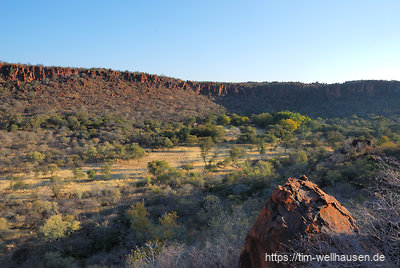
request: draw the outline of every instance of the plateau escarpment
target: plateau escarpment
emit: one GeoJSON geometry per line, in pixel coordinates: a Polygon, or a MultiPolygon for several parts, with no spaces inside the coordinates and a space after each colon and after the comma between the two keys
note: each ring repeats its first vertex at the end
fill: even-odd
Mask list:
{"type": "Polygon", "coordinates": [[[169,121],[194,116],[220,112],[225,110],[209,98],[199,94],[189,86],[195,86],[183,81],[166,77],[141,73],[122,72],[109,69],[87,69],[52,67],[10,64],[1,64],[0,69],[0,97],[12,107],[15,99],[22,103],[25,112],[33,113],[50,110],[65,111],[81,109],[102,113],[108,111],[135,118],[139,121],[148,118],[169,121]]]}
{"type": "Polygon", "coordinates": [[[3,88],[7,88],[21,99],[28,101],[31,106],[47,103],[46,98],[52,98],[51,105],[67,108],[79,106],[87,106],[91,109],[112,109],[133,111],[135,117],[170,117],[182,117],[222,111],[222,105],[230,112],[246,113],[250,114],[264,112],[278,111],[286,109],[303,113],[313,116],[328,116],[332,117],[354,115],[364,115],[372,113],[385,115],[394,114],[400,111],[400,81],[354,81],[341,84],[325,84],[317,83],[307,84],[296,82],[266,82],[258,83],[254,82],[240,83],[204,82],[186,81],[152,74],[115,71],[110,69],[91,69],[38,66],[0,63],[0,82],[3,88]]]}

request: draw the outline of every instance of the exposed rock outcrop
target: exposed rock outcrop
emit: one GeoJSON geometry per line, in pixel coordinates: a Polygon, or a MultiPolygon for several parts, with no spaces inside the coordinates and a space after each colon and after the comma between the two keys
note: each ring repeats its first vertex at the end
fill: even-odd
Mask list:
{"type": "Polygon", "coordinates": [[[355,114],[362,115],[381,111],[380,114],[395,113],[400,112],[400,103],[398,99],[400,95],[400,81],[355,81],[333,84],[289,82],[247,82],[241,83],[207,82],[185,81],[168,77],[144,73],[116,71],[109,69],[90,68],[92,69],[56,67],[50,67],[3,63],[0,66],[0,79],[19,86],[26,82],[39,81],[60,77],[64,78],[63,82],[74,76],[118,83],[129,83],[129,86],[145,88],[153,92],[158,89],[176,91],[189,91],[195,94],[209,97],[232,112],[247,113],[257,113],[284,110],[288,109],[313,116],[346,116],[355,114]]]}
{"type": "Polygon", "coordinates": [[[184,81],[172,78],[143,73],[115,71],[111,69],[90,69],[78,68],[56,67],[49,67],[28,65],[12,64],[4,64],[0,63],[0,73],[6,81],[16,82],[18,85],[22,82],[41,81],[47,79],[52,79],[58,76],[67,77],[73,75],[81,75],[93,78],[97,77],[109,81],[115,81],[122,80],[134,83],[138,83],[149,87],[156,88],[165,87],[169,89],[178,89],[192,90],[198,94],[210,96],[223,96],[232,92],[237,92],[237,90],[232,88],[233,84],[213,82],[200,82],[184,81]],[[228,93],[228,88],[230,89],[228,93]]]}
{"type": "Polygon", "coordinates": [[[199,94],[194,90],[195,84],[167,77],[142,73],[122,72],[109,69],[92,69],[34,66],[29,65],[0,63],[0,102],[5,103],[12,103],[14,98],[23,105],[24,109],[17,112],[32,113],[55,110],[59,112],[66,111],[86,110],[95,113],[102,114],[112,112],[121,116],[133,118],[138,122],[148,119],[163,121],[175,121],[194,116],[202,116],[212,113],[222,113],[225,109],[206,96],[199,94]]]}
{"type": "Polygon", "coordinates": [[[304,175],[298,179],[294,178],[289,179],[285,186],[280,186],[274,190],[247,236],[245,246],[240,257],[239,267],[244,268],[252,267],[256,268],[265,267],[288,267],[287,264],[265,261],[265,254],[288,252],[288,246],[290,241],[295,239],[300,235],[309,237],[315,234],[320,234],[332,232],[341,233],[358,233],[358,228],[348,210],[339,203],[336,199],[322,191],[318,186],[310,181],[304,175]]]}
{"type": "Polygon", "coordinates": [[[301,97],[315,97],[316,93],[320,97],[328,99],[340,98],[349,94],[361,96],[370,96],[383,93],[396,94],[400,94],[400,83],[397,81],[358,81],[348,82],[341,84],[328,84],[314,83],[308,84],[297,82],[272,82],[254,83],[256,82],[236,83],[214,82],[206,82],[184,81],[168,77],[142,73],[113,71],[112,69],[93,69],[58,67],[50,67],[27,65],[0,63],[0,72],[7,80],[22,82],[29,82],[35,80],[41,80],[58,76],[69,76],[75,74],[84,74],[92,77],[96,76],[112,80],[119,78],[132,82],[150,84],[155,87],[160,86],[164,86],[170,89],[177,88],[190,89],[199,94],[216,97],[242,96],[262,98],[279,97],[283,98],[301,95],[301,97]]]}

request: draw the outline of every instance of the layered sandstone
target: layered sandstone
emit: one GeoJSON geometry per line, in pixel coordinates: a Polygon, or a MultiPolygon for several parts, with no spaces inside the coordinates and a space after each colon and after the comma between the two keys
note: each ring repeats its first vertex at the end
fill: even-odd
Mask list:
{"type": "Polygon", "coordinates": [[[359,81],[349,82],[342,84],[322,84],[318,83],[306,84],[297,82],[279,83],[275,82],[267,83],[268,82],[258,83],[253,82],[241,83],[207,82],[184,81],[168,77],[142,73],[115,71],[111,69],[93,69],[58,67],[50,67],[27,65],[0,63],[0,74],[8,80],[18,82],[29,82],[35,80],[41,81],[47,78],[51,79],[57,76],[86,75],[90,77],[97,77],[113,81],[119,79],[125,80],[131,82],[146,84],[155,87],[163,86],[169,89],[179,88],[192,90],[199,94],[216,97],[242,96],[251,97],[287,97],[300,95],[306,97],[315,97],[316,93],[320,97],[330,99],[339,98],[350,94],[355,95],[371,96],[382,93],[396,94],[400,93],[400,83],[397,81],[359,81]]]}
{"type": "MultiPolygon", "coordinates": [[[[241,83],[207,82],[185,81],[168,77],[136,72],[123,72],[110,69],[92,69],[36,66],[16,64],[0,63],[0,80],[18,87],[33,81],[43,81],[54,80],[61,85],[52,84],[52,87],[62,87],[65,82],[74,77],[89,78],[93,80],[98,84],[105,82],[114,83],[109,87],[118,88],[121,84],[124,90],[114,94],[121,94],[128,98],[132,97],[126,93],[132,88],[139,88],[147,90],[149,94],[158,95],[157,90],[169,90],[175,92],[175,96],[184,91],[189,91],[195,94],[208,97],[218,104],[224,106],[230,112],[251,114],[256,113],[286,110],[296,111],[310,116],[337,117],[353,115],[366,115],[371,113],[387,115],[391,113],[397,114],[400,110],[400,103],[398,99],[400,95],[400,81],[355,81],[343,83],[329,84],[314,83],[308,84],[297,82],[249,82],[241,83]]],[[[84,88],[92,87],[85,80],[84,88]]]]}

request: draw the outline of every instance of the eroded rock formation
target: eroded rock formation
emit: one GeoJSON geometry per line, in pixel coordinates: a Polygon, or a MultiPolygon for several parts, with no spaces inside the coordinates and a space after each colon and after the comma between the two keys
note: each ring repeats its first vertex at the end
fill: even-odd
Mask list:
{"type": "MultiPolygon", "coordinates": [[[[0,63],[0,74],[8,81],[16,82],[18,85],[22,82],[41,81],[46,79],[52,79],[58,76],[67,77],[73,75],[77,75],[88,76],[92,78],[99,78],[104,79],[107,81],[115,81],[122,80],[134,83],[139,83],[145,86],[156,88],[165,87],[168,89],[178,89],[192,90],[198,94],[212,96],[222,96],[228,94],[228,87],[229,83],[207,82],[200,82],[184,81],[177,79],[149,74],[144,73],[126,72],[115,71],[111,69],[93,69],[58,67],[49,67],[28,65],[12,64],[4,64],[0,63]]],[[[229,90],[233,92],[238,90],[229,90]]]]}
{"type": "Polygon", "coordinates": [[[53,80],[57,78],[63,78],[62,83],[74,77],[89,78],[93,80],[123,84],[135,87],[145,88],[154,93],[157,89],[176,91],[189,91],[195,94],[209,97],[232,112],[241,113],[256,113],[289,110],[303,113],[312,116],[346,116],[356,114],[360,115],[379,112],[383,114],[400,112],[400,103],[398,99],[400,95],[400,81],[355,81],[333,84],[289,82],[245,82],[241,83],[207,82],[185,81],[168,77],[142,73],[117,71],[109,69],[90,68],[92,69],[36,66],[16,64],[0,63],[0,79],[18,86],[34,81],[53,80]]]}
{"type": "Polygon", "coordinates": [[[177,88],[190,89],[199,94],[216,97],[238,96],[255,97],[288,97],[299,94],[303,97],[314,97],[316,92],[321,97],[332,99],[338,98],[349,94],[361,96],[370,96],[382,93],[400,93],[400,83],[396,81],[355,81],[342,84],[326,84],[316,83],[308,84],[297,82],[280,83],[276,82],[266,83],[268,82],[258,83],[253,82],[239,83],[209,82],[184,81],[177,79],[144,73],[125,72],[117,71],[110,69],[93,69],[58,67],[50,67],[27,65],[0,63],[0,73],[8,80],[19,82],[29,82],[35,80],[43,80],[47,78],[52,78],[56,76],[69,76],[75,74],[84,74],[93,77],[101,77],[112,81],[119,78],[132,82],[150,84],[155,87],[160,86],[164,86],[170,89],[177,88]]]}
{"type": "Polygon", "coordinates": [[[288,267],[287,264],[265,261],[265,254],[279,253],[288,252],[288,244],[300,235],[309,237],[315,234],[320,234],[332,232],[349,234],[358,232],[358,228],[348,210],[339,203],[336,199],[322,191],[318,186],[310,181],[304,175],[298,179],[294,178],[289,179],[285,186],[280,186],[274,190],[247,236],[245,246],[240,257],[239,267],[244,268],[252,267],[256,268],[267,267],[288,267]]]}

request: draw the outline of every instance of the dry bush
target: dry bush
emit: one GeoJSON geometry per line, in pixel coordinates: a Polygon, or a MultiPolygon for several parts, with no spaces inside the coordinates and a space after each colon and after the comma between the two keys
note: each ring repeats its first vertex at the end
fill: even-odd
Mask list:
{"type": "Polygon", "coordinates": [[[390,259],[397,267],[400,267],[400,183],[400,175],[398,171],[385,167],[383,171],[378,174],[374,177],[374,185],[369,189],[374,198],[370,201],[365,202],[362,206],[357,207],[354,213],[360,227],[362,231],[368,235],[374,246],[375,246],[384,253],[386,257],[390,259]]]}
{"type": "MultiPolygon", "coordinates": [[[[313,256],[320,255],[329,255],[333,253],[338,255],[344,255],[350,258],[354,255],[361,256],[369,255],[372,261],[374,255],[378,254],[382,254],[382,252],[371,244],[370,238],[366,235],[352,234],[354,235],[342,234],[324,234],[322,235],[315,235],[310,239],[302,237],[294,241],[291,245],[288,254],[294,254],[299,253],[303,255],[309,255],[313,256]]],[[[352,260],[350,261],[312,261],[296,262],[294,267],[313,267],[311,268],[328,267],[396,267],[387,257],[384,262],[369,262],[352,260]]]]}
{"type": "Polygon", "coordinates": [[[158,268],[171,267],[180,267],[185,268],[196,267],[204,268],[215,267],[228,268],[237,266],[243,243],[246,234],[250,227],[250,223],[253,219],[246,214],[242,206],[233,208],[232,213],[223,212],[209,221],[209,239],[201,246],[188,246],[184,244],[172,243],[158,246],[153,243],[146,244],[145,247],[140,248],[136,259],[134,255],[128,255],[127,261],[128,267],[153,267],[158,268]]]}
{"type": "Polygon", "coordinates": [[[189,268],[194,267],[199,268],[224,267],[228,268],[237,266],[240,253],[240,248],[237,248],[233,245],[221,241],[220,243],[213,244],[208,242],[202,247],[187,246],[183,244],[175,243],[164,245],[159,248],[150,243],[145,245],[140,252],[141,256],[128,255],[127,260],[127,267],[144,268],[175,268],[173,267],[189,268]]]}

